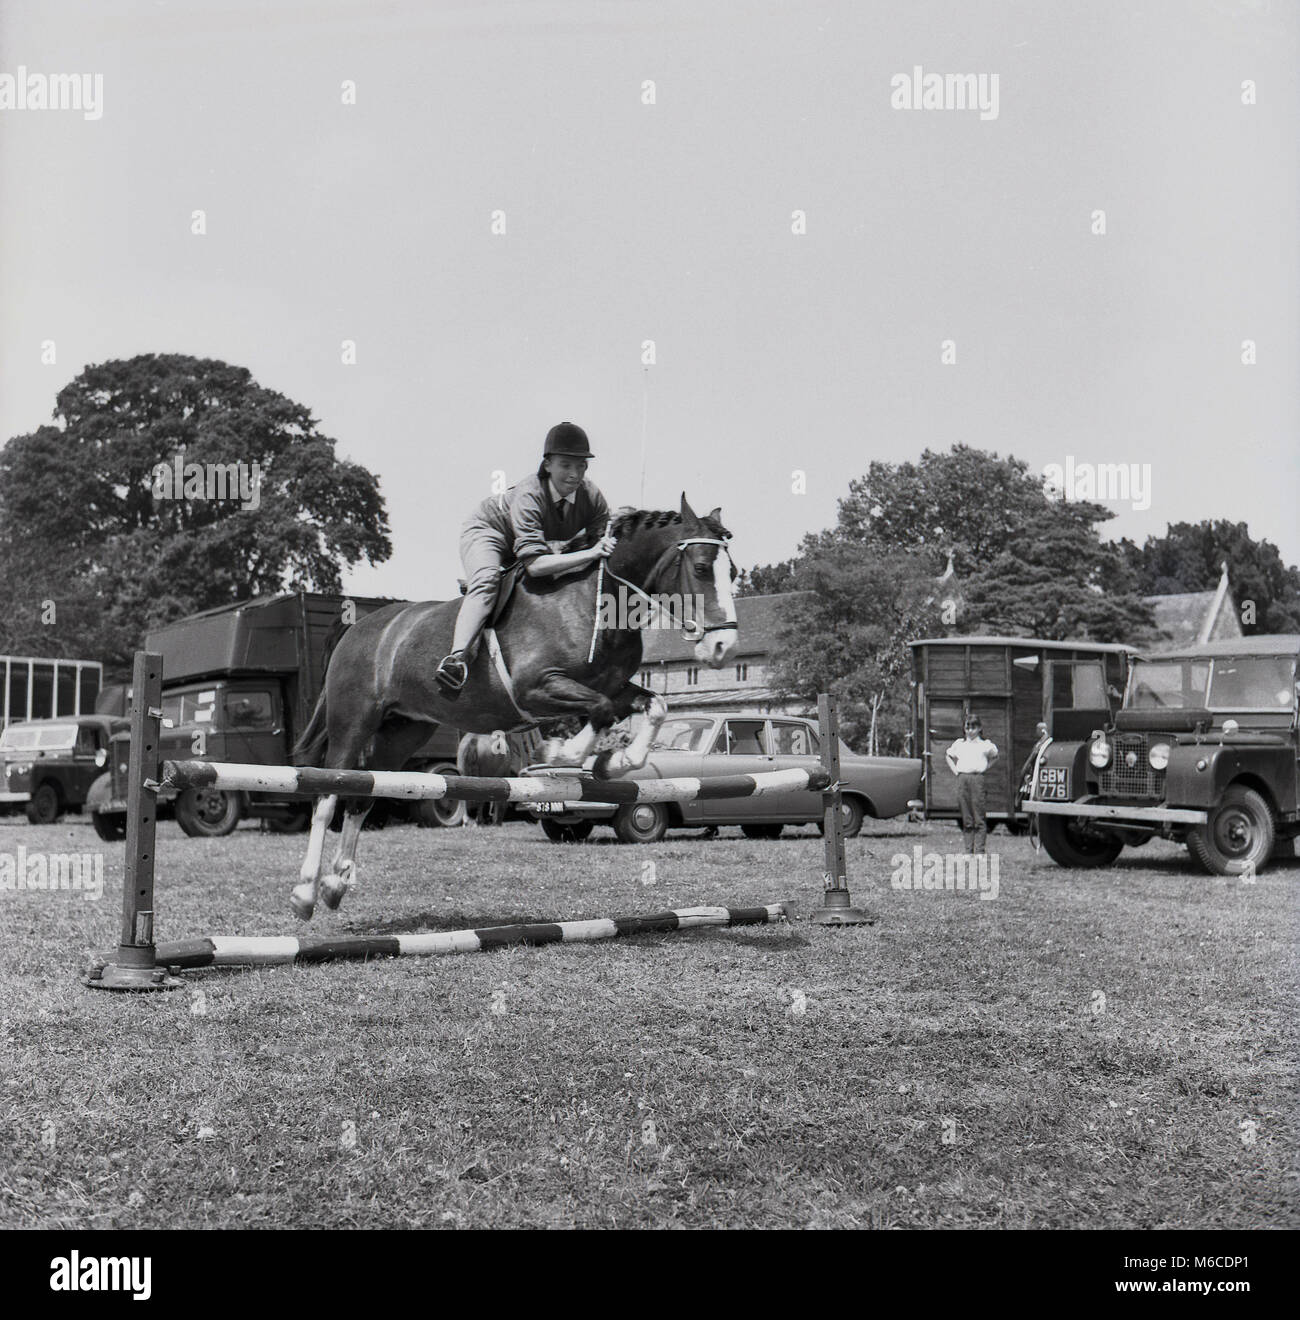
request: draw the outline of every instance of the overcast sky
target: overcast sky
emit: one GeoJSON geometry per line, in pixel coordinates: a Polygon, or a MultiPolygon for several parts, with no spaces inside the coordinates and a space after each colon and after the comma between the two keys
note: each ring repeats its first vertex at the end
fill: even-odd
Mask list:
{"type": "Polygon", "coordinates": [[[153,351],[211,356],[248,367],[260,383],[308,405],[341,451],[379,474],[393,524],[394,558],[348,576],[350,591],[418,598],[454,594],[459,525],[500,468],[513,480],[533,469],[546,428],[564,418],[584,425],[597,455],[591,473],[613,505],[641,502],[643,428],[646,505],[722,505],[741,565],[780,559],[834,518],[835,502],[873,458],[897,463],[960,440],[1032,463],[1150,463],[1150,508],[1120,503],[1108,533],[1144,538],[1172,521],[1231,517],[1300,562],[1300,331],[1297,4],[1272,0],[884,3],[409,3],[128,0],[2,0],[0,72],[102,73],[103,114],[0,110],[0,439],[48,421],[56,392],[88,363],[153,351]],[[892,76],[922,72],[998,75],[998,113],[891,108],[892,76]],[[342,341],[356,341],[357,364],[341,364],[342,341]],[[654,340],[657,363],[642,367],[642,341],[654,340]],[[56,342],[56,364],[40,364],[44,340],[56,342]],[[1243,340],[1255,341],[1257,364],[1242,365],[1243,340]],[[206,212],[207,235],[190,233],[196,209],[206,212]],[[955,341],[956,364],[941,363],[942,341],[955,341]]]}

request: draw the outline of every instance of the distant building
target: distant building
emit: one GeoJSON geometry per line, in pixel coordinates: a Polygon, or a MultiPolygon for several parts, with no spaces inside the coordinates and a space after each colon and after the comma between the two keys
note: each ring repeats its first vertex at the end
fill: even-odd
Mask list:
{"type": "Polygon", "coordinates": [[[769,685],[772,660],[788,606],[800,593],[784,593],[737,598],[738,648],[720,669],[713,669],[694,658],[694,646],[675,629],[647,629],[644,635],[644,660],[635,682],[667,697],[674,711],[740,706],[768,713],[803,714],[813,709],[810,703],[778,699],[769,685]]]}
{"type": "Polygon", "coordinates": [[[1239,637],[1243,635],[1237,606],[1229,585],[1227,564],[1223,563],[1221,579],[1215,589],[1201,592],[1162,594],[1143,598],[1152,609],[1155,620],[1155,631],[1139,639],[1137,643],[1151,649],[1164,649],[1239,637]]]}

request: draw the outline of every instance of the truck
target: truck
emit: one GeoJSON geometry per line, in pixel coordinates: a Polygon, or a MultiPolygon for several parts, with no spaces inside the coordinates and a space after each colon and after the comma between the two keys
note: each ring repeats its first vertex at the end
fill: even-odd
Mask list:
{"type": "Polygon", "coordinates": [[[1253,875],[1278,855],[1293,855],[1300,824],[1297,759],[1300,754],[1300,691],[1297,686],[1300,635],[1259,635],[1214,641],[1134,658],[1121,707],[1113,719],[1080,736],[1055,738],[1036,757],[1024,810],[1036,817],[1044,850],[1061,866],[1078,868],[1110,865],[1126,846],[1138,846],[1157,836],[1185,844],[1199,868],[1214,875],[1253,875]]]}
{"type": "MultiPolygon", "coordinates": [[[[144,647],[163,656],[163,759],[198,759],[270,765],[290,765],[293,746],[308,723],[323,684],[329,655],[348,623],[395,601],[300,591],[276,594],[202,612],[148,632],[144,647]]],[[[273,832],[295,832],[309,826],[310,804],[269,794],[188,789],[179,794],[159,792],[160,815],[169,811],[190,836],[229,835],[243,818],[261,818],[273,832]]],[[[112,740],[107,768],[91,788],[88,801],[94,827],[102,839],[125,837],[129,733],[118,733],[112,740]]],[[[440,725],[404,769],[455,774],[459,731],[440,725]]],[[[435,801],[400,805],[424,825],[457,825],[463,821],[466,808],[463,802],[435,801]]]]}
{"type": "Polygon", "coordinates": [[[61,752],[94,752],[102,748],[94,732],[78,733],[78,721],[95,713],[103,679],[103,664],[88,660],[0,655],[3,670],[2,707],[0,711],[0,775],[0,815],[25,809],[30,819],[43,818],[59,810],[60,800],[78,807],[85,799],[84,766],[80,764],[65,787],[58,784],[56,775],[43,766],[33,782],[33,773],[43,761],[52,766],[61,752]],[[22,725],[33,726],[22,733],[17,732],[22,725]],[[51,785],[42,793],[42,783],[51,785]]]}
{"type": "Polygon", "coordinates": [[[911,643],[913,747],[923,762],[921,815],[927,820],[958,820],[957,781],[946,760],[946,747],[962,737],[966,715],[979,715],[985,736],[998,746],[1000,755],[986,774],[988,820],[1017,833],[1029,824],[1021,799],[1024,768],[1044,735],[1060,739],[1078,738],[1107,723],[1120,700],[1134,648],[1120,643],[976,635],[918,639],[911,643]]]}

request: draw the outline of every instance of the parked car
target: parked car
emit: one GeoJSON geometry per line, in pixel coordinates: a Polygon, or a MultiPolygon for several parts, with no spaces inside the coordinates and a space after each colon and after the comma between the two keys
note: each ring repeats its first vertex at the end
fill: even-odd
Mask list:
{"type": "Polygon", "coordinates": [[[0,803],[9,809],[24,808],[31,823],[51,824],[67,811],[79,812],[87,800],[92,784],[104,772],[113,735],[128,728],[128,720],[108,715],[83,715],[12,723],[0,736],[0,756],[3,760],[4,783],[0,803]]]}
{"type": "MultiPolygon", "coordinates": [[[[820,733],[815,719],[731,711],[670,717],[663,726],[645,767],[626,776],[630,779],[721,776],[770,772],[779,769],[819,767],[820,733]]],[[[556,842],[575,842],[587,837],[596,824],[609,824],[623,843],[657,842],[669,828],[738,825],[748,838],[777,838],[786,825],[821,824],[823,814],[821,793],[793,790],[785,794],[758,797],[614,805],[588,802],[528,804],[527,813],[540,821],[547,836],[556,842]]],[[[920,795],[921,761],[916,759],[858,756],[841,743],[842,806],[845,835],[858,835],[865,817],[883,819],[903,814],[920,795]]],[[[551,767],[535,766],[524,773],[556,773],[551,767]]]]}
{"type": "Polygon", "coordinates": [[[1291,856],[1300,826],[1300,687],[1297,683],[1300,635],[1256,636],[1218,641],[1136,659],[1131,666],[1123,706],[1109,725],[1084,738],[1051,742],[1039,756],[1024,810],[1038,816],[1043,847],[1060,866],[1095,867],[1113,863],[1124,846],[1139,846],[1155,835],[1185,843],[1201,869],[1221,876],[1259,871],[1280,848],[1291,856]]]}

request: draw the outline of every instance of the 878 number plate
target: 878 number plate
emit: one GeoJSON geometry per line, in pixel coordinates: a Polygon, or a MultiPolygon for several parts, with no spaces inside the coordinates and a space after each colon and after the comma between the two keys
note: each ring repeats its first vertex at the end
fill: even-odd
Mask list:
{"type": "Polygon", "coordinates": [[[1045,801],[1070,801],[1069,769],[1062,767],[1040,767],[1036,795],[1037,799],[1045,801]]]}

